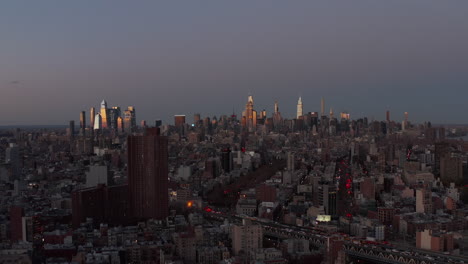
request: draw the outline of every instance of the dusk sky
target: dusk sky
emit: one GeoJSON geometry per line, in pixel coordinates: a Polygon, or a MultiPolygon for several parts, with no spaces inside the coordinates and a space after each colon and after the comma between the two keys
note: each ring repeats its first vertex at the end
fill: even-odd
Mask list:
{"type": "Polygon", "coordinates": [[[142,1],[27,1],[15,0],[2,2],[0,9],[0,125],[26,125],[67,124],[69,120],[78,120],[80,111],[99,106],[102,99],[106,99],[109,106],[135,106],[138,122],[143,118],[150,124],[160,118],[166,123],[173,123],[173,114],[186,114],[189,122],[197,111],[204,117],[235,112],[239,116],[250,92],[254,97],[256,110],[266,109],[270,117],[275,99],[284,117],[292,118],[295,114],[298,96],[302,95],[305,112],[320,111],[320,96],[325,98],[327,112],[332,106],[335,112],[348,111],[353,119],[363,116],[383,120],[386,110],[390,110],[392,120],[401,121],[405,111],[409,112],[410,121],[441,123],[468,123],[468,0],[439,1],[417,0],[367,1],[142,1]]]}

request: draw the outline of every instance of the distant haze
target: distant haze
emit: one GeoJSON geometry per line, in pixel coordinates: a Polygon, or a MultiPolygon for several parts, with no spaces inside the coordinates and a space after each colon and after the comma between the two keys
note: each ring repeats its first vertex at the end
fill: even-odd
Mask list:
{"type": "Polygon", "coordinates": [[[283,116],[292,118],[295,114],[298,95],[303,96],[304,112],[320,111],[320,97],[325,97],[327,113],[332,106],[335,113],[348,111],[353,119],[363,115],[383,121],[386,110],[391,110],[391,120],[402,121],[404,111],[409,112],[410,121],[431,121],[435,123],[468,123],[468,1],[412,0],[377,1],[373,0],[331,1],[49,1],[18,1],[3,2],[0,11],[0,125],[67,124],[69,120],[78,120],[80,111],[85,110],[88,118],[91,105],[98,108],[102,99],[106,99],[109,106],[135,106],[138,120],[145,119],[150,124],[160,118],[166,123],[173,123],[173,114],[186,114],[190,123],[194,113],[199,112],[204,117],[235,112],[239,116],[250,92],[254,96],[256,110],[266,109],[270,117],[276,99],[283,116]]]}

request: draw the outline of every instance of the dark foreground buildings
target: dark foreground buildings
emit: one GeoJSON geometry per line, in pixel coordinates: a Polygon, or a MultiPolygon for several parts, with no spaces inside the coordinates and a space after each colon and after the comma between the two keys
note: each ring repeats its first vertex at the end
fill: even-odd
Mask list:
{"type": "Polygon", "coordinates": [[[112,186],[99,185],[95,187],[78,190],[72,193],[73,226],[78,227],[88,218],[93,218],[95,223],[108,223],[112,225],[121,225],[135,221],[149,219],[164,220],[168,215],[168,142],[167,137],[159,135],[159,128],[148,128],[145,135],[128,136],[128,185],[112,186]]]}
{"type": "Polygon", "coordinates": [[[159,128],[147,128],[146,135],[128,136],[128,173],[129,189],[130,205],[132,216],[138,219],[149,219],[151,218],[159,220],[165,219],[168,215],[168,142],[167,137],[160,135],[159,128]]]}

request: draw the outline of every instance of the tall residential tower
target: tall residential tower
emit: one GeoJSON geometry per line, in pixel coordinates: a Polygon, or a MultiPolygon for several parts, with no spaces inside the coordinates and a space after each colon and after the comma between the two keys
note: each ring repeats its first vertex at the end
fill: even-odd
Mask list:
{"type": "Polygon", "coordinates": [[[83,136],[85,136],[86,124],[86,115],[85,111],[82,111],[80,114],[80,134],[83,136]]]}
{"type": "Polygon", "coordinates": [[[96,114],[95,109],[96,108],[92,107],[90,109],[90,123],[89,123],[91,127],[91,129],[93,129],[95,122],[95,116],[96,114]]]}
{"type": "Polygon", "coordinates": [[[101,103],[101,106],[100,113],[102,121],[101,125],[102,129],[107,129],[109,126],[109,122],[110,120],[108,116],[107,102],[104,99],[101,103]]]}
{"type": "Polygon", "coordinates": [[[297,105],[297,119],[299,119],[302,115],[303,117],[303,105],[301,97],[299,97],[297,105]]]}
{"type": "Polygon", "coordinates": [[[166,136],[161,136],[159,128],[147,128],[146,135],[128,136],[128,177],[131,214],[137,219],[151,219],[164,220],[168,215],[168,140],[166,136]]]}

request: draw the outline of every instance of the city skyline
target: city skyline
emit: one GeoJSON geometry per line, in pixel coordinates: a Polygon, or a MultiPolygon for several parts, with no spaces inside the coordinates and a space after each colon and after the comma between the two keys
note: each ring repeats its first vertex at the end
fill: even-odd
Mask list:
{"type": "Polygon", "coordinates": [[[468,1],[408,0],[379,1],[367,0],[341,1],[233,1],[191,2],[127,1],[115,0],[59,2],[43,1],[10,1],[0,7],[0,167],[0,263],[90,263],[113,264],[142,263],[179,264],[283,264],[468,263],[468,120],[466,116],[468,92],[468,1]]]}
{"type": "MultiPolygon", "coordinates": [[[[467,1],[450,5],[436,1],[395,1],[384,3],[357,1],[350,3],[317,2],[292,5],[274,1],[267,9],[261,2],[242,5],[231,3],[217,3],[205,8],[192,3],[160,5],[156,3],[141,4],[108,2],[59,4],[43,1],[26,5],[16,2],[5,4],[0,11],[0,33],[5,37],[0,50],[0,91],[0,111],[11,114],[0,116],[0,125],[58,125],[76,115],[77,109],[88,110],[91,102],[104,98],[114,105],[135,105],[139,110],[139,118],[147,120],[158,118],[169,121],[174,114],[184,113],[189,116],[198,111],[206,116],[232,113],[233,106],[239,116],[249,91],[255,96],[258,110],[272,111],[274,101],[278,99],[283,116],[295,116],[297,97],[301,95],[304,101],[304,112],[320,110],[320,97],[324,97],[336,113],[346,110],[353,116],[365,115],[384,120],[386,110],[396,113],[410,112],[412,121],[421,122],[429,120],[435,123],[466,123],[464,100],[468,94],[468,79],[466,75],[468,62],[465,11],[468,7],[467,1]]],[[[92,104],[99,110],[98,102],[92,104]]]]}
{"type": "MultiPolygon", "coordinates": [[[[413,120],[413,114],[406,111],[399,113],[394,112],[386,108],[380,114],[374,115],[366,115],[366,113],[357,113],[348,109],[337,111],[334,107],[329,105],[325,102],[325,98],[321,97],[318,107],[315,102],[314,109],[309,109],[306,101],[306,107],[303,108],[303,116],[312,113],[317,113],[320,117],[322,109],[322,103],[324,103],[325,111],[324,115],[328,117],[331,116],[339,120],[342,118],[342,114],[346,114],[350,120],[356,120],[366,118],[370,121],[389,121],[386,116],[391,113],[390,121],[400,123],[406,120],[416,124],[421,124],[425,122],[430,122],[435,125],[447,126],[468,125],[468,122],[464,123],[436,122],[430,119],[420,120],[413,120]]],[[[134,126],[145,120],[149,127],[153,126],[155,121],[163,122],[159,125],[174,125],[174,117],[179,116],[187,116],[186,121],[189,125],[193,123],[195,116],[207,117],[209,118],[236,115],[241,122],[245,106],[238,109],[234,106],[231,112],[207,114],[193,110],[188,113],[175,112],[175,114],[169,113],[167,117],[163,119],[159,116],[152,118],[142,118],[140,113],[135,117],[134,126]]],[[[42,123],[38,123],[0,124],[0,127],[58,127],[67,126],[67,123],[72,121],[76,122],[76,127],[80,130],[83,111],[85,114],[85,124],[89,123],[91,127],[94,127],[94,119],[98,117],[102,118],[102,103],[107,103],[107,99],[101,99],[104,100],[97,107],[93,106],[78,111],[78,115],[72,117],[59,123],[46,124],[42,123]],[[95,109],[99,110],[95,115],[91,110],[96,111],[95,109]]],[[[285,110],[281,106],[281,101],[275,100],[271,105],[271,109],[259,107],[255,104],[256,112],[259,116],[266,110],[266,117],[273,117],[277,106],[284,119],[292,120],[298,118],[299,105],[296,101],[295,112],[290,109],[285,110]]],[[[126,106],[120,105],[110,104],[106,109],[111,112],[114,108],[121,108],[125,109],[126,106]]],[[[258,100],[252,95],[248,95],[244,101],[248,101],[251,97],[255,98],[255,103],[258,100]]],[[[299,96],[301,102],[301,106],[303,106],[302,96],[299,96]]],[[[133,109],[135,107],[129,105],[128,107],[133,109]]],[[[124,115],[122,112],[122,123],[124,115]]],[[[102,122],[104,129],[104,119],[102,122]]],[[[118,120],[113,121],[118,123],[118,120]]]]}
{"type": "MultiPolygon", "coordinates": [[[[347,110],[336,111],[334,107],[330,106],[325,103],[325,98],[321,97],[319,110],[314,107],[314,109],[303,108],[302,113],[306,115],[310,113],[317,113],[320,117],[323,107],[325,107],[325,111],[324,115],[328,117],[332,116],[338,119],[342,118],[341,114],[346,114],[348,119],[355,120],[366,118],[370,121],[387,121],[387,115],[392,112],[390,120],[398,123],[402,121],[407,120],[417,124],[426,122],[430,122],[437,125],[467,125],[468,123],[438,123],[431,120],[414,121],[412,118],[408,119],[409,112],[396,113],[386,108],[383,113],[377,114],[377,117],[373,115],[366,115],[366,113],[357,113],[347,110]]],[[[175,116],[187,116],[186,122],[192,124],[194,120],[195,116],[207,117],[211,118],[214,117],[229,116],[233,114],[241,121],[243,115],[244,107],[239,107],[240,109],[233,107],[232,112],[222,113],[205,114],[201,112],[193,110],[188,113],[175,112],[176,114],[169,114],[166,119],[161,119],[160,116],[145,119],[140,117],[140,114],[135,117],[135,126],[142,121],[146,121],[151,128],[153,121],[158,121],[162,124],[173,125],[175,116]]],[[[107,106],[107,102],[104,98],[98,107],[92,106],[79,111],[76,118],[72,117],[68,120],[77,122],[76,127],[81,127],[81,123],[83,112],[85,116],[90,115],[84,123],[89,122],[91,127],[96,126],[94,121],[98,116],[103,120],[98,123],[102,122],[103,128],[106,128],[104,124],[109,122],[109,120],[105,121],[102,117],[104,108],[111,112],[114,109],[119,109],[125,106],[112,104],[112,106],[107,106]],[[94,114],[95,109],[99,109],[98,113],[94,114]],[[105,108],[102,107],[105,102],[105,108]]],[[[299,105],[303,107],[303,103],[302,96],[298,96],[302,104],[297,103],[293,112],[288,108],[285,112],[281,105],[281,101],[275,100],[272,104],[271,109],[256,106],[257,111],[254,112],[260,116],[265,110],[267,114],[266,117],[273,117],[277,107],[283,115],[283,118],[291,120],[298,118],[299,105]]],[[[12,127],[16,126],[20,127],[39,126],[49,127],[60,126],[67,126],[62,122],[60,123],[46,124],[42,123],[22,124],[0,124],[0,127],[12,127]]],[[[247,101],[255,97],[252,95],[247,95],[247,101]]],[[[133,109],[135,106],[127,106],[133,109]]]]}

